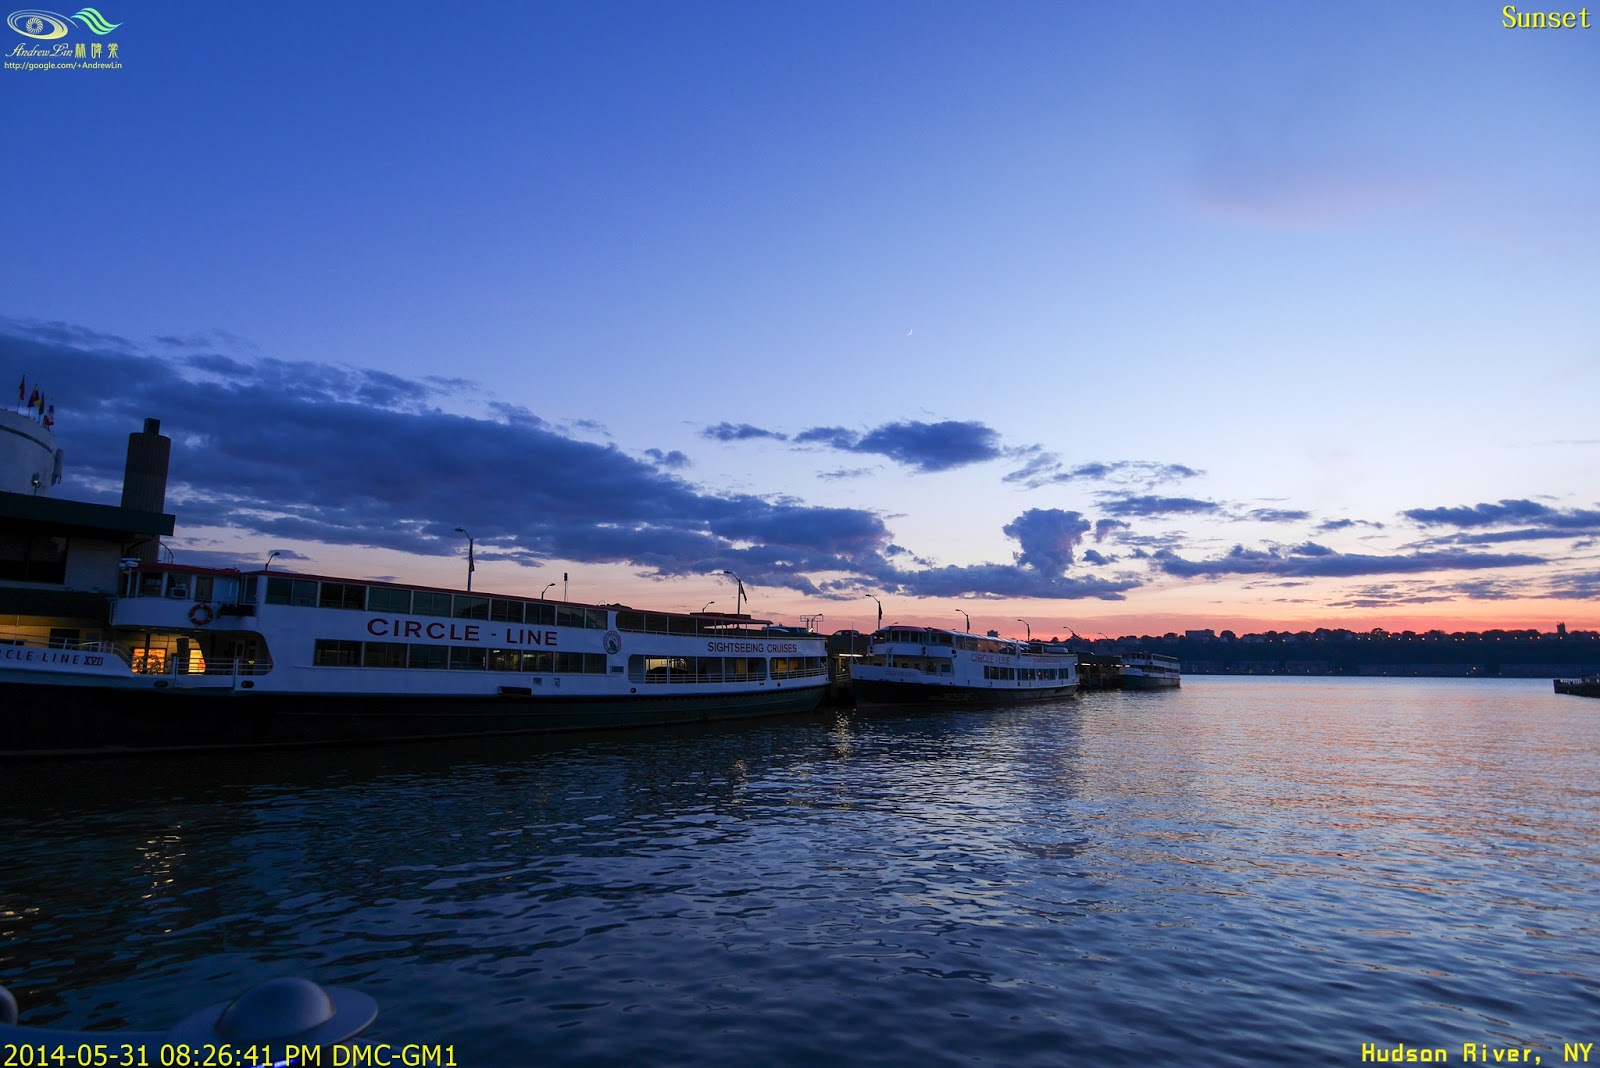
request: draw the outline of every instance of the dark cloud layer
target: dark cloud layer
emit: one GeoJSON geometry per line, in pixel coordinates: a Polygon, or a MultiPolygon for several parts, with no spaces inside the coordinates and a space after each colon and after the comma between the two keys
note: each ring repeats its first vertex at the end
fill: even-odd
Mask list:
{"type": "MultiPolygon", "coordinates": [[[[889,533],[880,515],[863,509],[815,507],[785,497],[709,493],[673,474],[689,463],[685,454],[652,449],[636,458],[611,445],[574,439],[526,408],[496,403],[488,420],[439,410],[442,396],[474,388],[459,380],[413,380],[383,372],[230,355],[208,349],[206,337],[168,339],[154,356],[133,342],[64,325],[0,322],[0,361],[61,385],[53,398],[73,480],[115,500],[128,433],[153,416],[174,441],[168,507],[179,515],[180,533],[213,526],[259,536],[264,547],[287,548],[297,542],[380,547],[421,555],[454,554],[461,548],[456,526],[471,529],[485,557],[534,567],[549,559],[629,564],[661,578],[733,569],[747,582],[824,595],[879,589],[917,596],[1118,597],[1137,580],[1068,579],[1062,574],[1089,524],[1075,513],[1026,512],[1005,528],[1021,545],[1017,563],[935,568],[909,554],[888,557],[889,533]]],[[[919,470],[939,470],[999,454],[996,434],[979,423],[891,423],[850,439],[851,451],[880,454],[919,470]]],[[[720,441],[784,436],[747,425],[722,424],[705,432],[720,441]]]]}

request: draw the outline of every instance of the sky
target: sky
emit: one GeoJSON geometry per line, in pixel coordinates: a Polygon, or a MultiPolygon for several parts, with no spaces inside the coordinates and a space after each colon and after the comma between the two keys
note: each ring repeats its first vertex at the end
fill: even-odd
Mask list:
{"type": "Polygon", "coordinates": [[[1600,375],[1600,28],[1512,29],[1487,1],[1386,4],[548,3],[253,5],[103,0],[104,35],[60,7],[65,42],[118,47],[104,67],[47,67],[54,43],[0,30],[5,254],[0,257],[0,372],[45,390],[68,463],[59,497],[115,502],[127,434],[155,416],[172,439],[173,557],[190,564],[288,567],[309,573],[461,586],[474,538],[474,589],[672,610],[734,610],[739,576],[755,615],[830,631],[896,622],[1020,634],[1155,634],[1193,629],[1600,627],[1600,375]]]}

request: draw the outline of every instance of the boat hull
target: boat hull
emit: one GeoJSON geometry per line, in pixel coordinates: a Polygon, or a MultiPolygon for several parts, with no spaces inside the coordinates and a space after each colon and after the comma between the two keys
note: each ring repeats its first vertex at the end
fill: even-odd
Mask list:
{"type": "Polygon", "coordinates": [[[518,694],[481,696],[329,695],[261,692],[156,690],[94,685],[46,686],[0,682],[0,756],[109,755],[141,751],[173,751],[376,742],[667,725],[806,713],[818,707],[826,686],[795,686],[748,692],[545,697],[518,694]]]}
{"type": "Polygon", "coordinates": [[[1124,674],[1121,678],[1121,688],[1133,690],[1150,690],[1178,688],[1181,684],[1180,678],[1167,676],[1132,675],[1124,674]]]}
{"type": "Polygon", "coordinates": [[[1571,680],[1555,679],[1554,684],[1554,693],[1600,698],[1600,680],[1585,679],[1581,680],[1571,680]]]}
{"type": "Polygon", "coordinates": [[[994,688],[857,679],[851,681],[855,704],[859,707],[956,703],[968,705],[1012,705],[1050,699],[1072,697],[1078,690],[1077,684],[1032,688],[994,688]]]}

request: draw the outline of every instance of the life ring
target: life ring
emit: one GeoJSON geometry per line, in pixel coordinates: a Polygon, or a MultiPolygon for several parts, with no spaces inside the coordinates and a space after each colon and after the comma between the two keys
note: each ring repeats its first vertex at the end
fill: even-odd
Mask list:
{"type": "Polygon", "coordinates": [[[188,614],[191,623],[197,626],[205,626],[213,621],[215,613],[208,603],[196,603],[190,610],[188,614]]]}

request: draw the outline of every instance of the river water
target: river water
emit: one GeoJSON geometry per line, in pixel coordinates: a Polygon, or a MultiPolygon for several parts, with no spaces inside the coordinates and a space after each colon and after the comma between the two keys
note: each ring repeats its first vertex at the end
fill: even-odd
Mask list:
{"type": "Polygon", "coordinates": [[[460,1068],[491,1065],[1362,1064],[1362,1050],[1424,1049],[1527,1048],[1545,1064],[1561,1063],[1566,1043],[1600,1043],[1600,702],[1552,694],[1548,681],[1188,678],[1179,692],[1087,694],[1061,703],[1001,710],[854,711],[699,728],[367,748],[0,765],[0,975],[33,1025],[159,1029],[268,977],[293,974],[366,991],[380,1002],[370,1041],[451,1045],[460,1068]]]}

